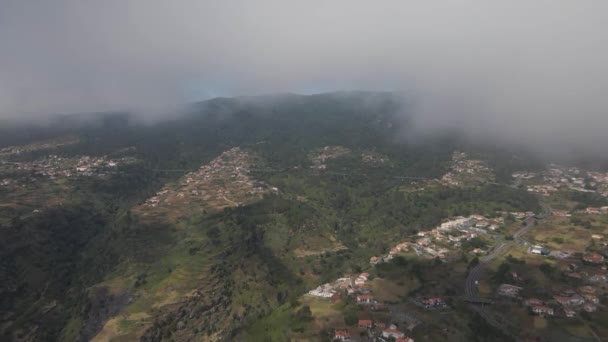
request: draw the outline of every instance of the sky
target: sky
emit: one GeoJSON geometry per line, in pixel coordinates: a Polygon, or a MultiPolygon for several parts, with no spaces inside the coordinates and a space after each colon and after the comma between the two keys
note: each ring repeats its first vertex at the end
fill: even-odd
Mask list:
{"type": "Polygon", "coordinates": [[[491,1],[483,0],[407,1],[311,0],[305,1],[221,0],[106,0],[102,1],[80,0],[0,0],[0,118],[43,118],[53,113],[86,112],[124,109],[170,117],[185,103],[212,97],[292,92],[302,94],[342,90],[391,90],[404,94],[411,105],[416,127],[425,132],[449,129],[537,145],[570,144],[592,149],[608,144],[608,112],[608,2],[599,0],[530,0],[491,1]]]}

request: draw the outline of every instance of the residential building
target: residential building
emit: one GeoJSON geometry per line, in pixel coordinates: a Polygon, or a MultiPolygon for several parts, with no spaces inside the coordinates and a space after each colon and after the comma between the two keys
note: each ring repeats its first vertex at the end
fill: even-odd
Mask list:
{"type": "Polygon", "coordinates": [[[334,336],[333,340],[344,341],[351,341],[351,338],[349,332],[346,330],[336,330],[334,336]]]}
{"type": "Polygon", "coordinates": [[[604,256],[601,255],[597,253],[588,253],[583,256],[583,261],[592,264],[598,264],[603,263],[605,259],[604,256]]]}
{"type": "Polygon", "coordinates": [[[571,318],[576,316],[576,311],[573,309],[569,307],[564,307],[563,309],[565,317],[571,318]]]}
{"type": "Polygon", "coordinates": [[[363,320],[359,320],[358,323],[358,327],[361,328],[372,328],[373,324],[372,320],[365,319],[363,320]]]}
{"type": "Polygon", "coordinates": [[[541,316],[553,316],[554,314],[554,312],[553,308],[546,306],[533,306],[531,309],[533,313],[534,313],[541,316]]]}
{"type": "Polygon", "coordinates": [[[585,303],[583,307],[583,310],[590,313],[590,312],[594,312],[597,311],[597,306],[595,304],[589,303],[585,303]]]}
{"type": "Polygon", "coordinates": [[[356,299],[358,304],[374,304],[376,301],[374,296],[370,294],[360,294],[362,295],[357,295],[356,299]]]}
{"type": "Polygon", "coordinates": [[[535,298],[529,298],[524,301],[524,305],[532,307],[537,306],[542,306],[545,304],[542,300],[535,298]]]}
{"type": "Polygon", "coordinates": [[[514,285],[506,284],[501,284],[498,289],[498,294],[500,295],[514,298],[517,297],[522,288],[514,285]]]}
{"type": "Polygon", "coordinates": [[[397,326],[393,324],[388,328],[383,330],[382,333],[382,337],[387,338],[392,338],[396,339],[405,337],[404,333],[397,329],[397,326]]]}

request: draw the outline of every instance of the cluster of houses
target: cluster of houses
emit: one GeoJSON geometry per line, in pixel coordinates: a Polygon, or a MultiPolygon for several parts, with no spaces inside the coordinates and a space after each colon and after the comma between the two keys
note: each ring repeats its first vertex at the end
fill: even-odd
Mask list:
{"type": "Polygon", "coordinates": [[[414,250],[417,255],[428,256],[434,258],[445,259],[451,250],[447,247],[459,248],[463,241],[469,240],[487,232],[497,230],[504,222],[504,217],[491,218],[487,218],[483,215],[475,214],[468,217],[456,217],[451,219],[428,231],[421,231],[417,233],[415,242],[402,242],[392,247],[387,254],[380,256],[374,256],[370,258],[370,264],[374,266],[380,263],[392,260],[398,254],[403,251],[414,250]]]}
{"type": "MultiPolygon", "coordinates": [[[[324,284],[308,292],[308,295],[324,298],[329,298],[333,301],[340,299],[344,293],[355,299],[357,304],[368,308],[377,309],[381,303],[378,303],[372,292],[371,287],[367,284],[370,276],[369,274],[364,272],[355,277],[345,277],[337,279],[333,282],[324,284]]],[[[400,341],[413,342],[413,340],[405,335],[405,333],[398,329],[396,325],[392,324],[388,326],[383,322],[375,322],[370,319],[359,319],[357,328],[366,330],[370,333],[372,329],[377,329],[377,341],[388,341],[391,337],[396,341],[400,341]]],[[[351,341],[351,335],[348,329],[336,329],[334,335],[334,341],[351,341]]]]}
{"type": "Polygon", "coordinates": [[[438,309],[445,308],[448,306],[444,299],[440,297],[432,297],[430,298],[418,298],[413,300],[413,302],[417,305],[426,309],[438,309]]]}
{"type": "Polygon", "coordinates": [[[389,161],[389,158],[386,156],[371,152],[365,152],[361,154],[361,159],[364,163],[374,165],[382,165],[389,161]]]}
{"type": "MultiPolygon", "coordinates": [[[[533,297],[527,298],[521,298],[520,293],[523,289],[522,287],[510,284],[501,284],[496,291],[498,295],[515,299],[521,299],[524,306],[529,307],[530,311],[534,314],[542,316],[548,316],[561,315],[567,317],[574,317],[579,311],[592,312],[597,311],[600,304],[600,297],[603,293],[603,290],[608,282],[608,275],[605,257],[599,253],[591,252],[583,254],[580,260],[564,259],[569,258],[573,255],[569,254],[559,262],[564,266],[563,273],[566,277],[574,278],[585,284],[577,288],[555,289],[552,291],[553,295],[548,295],[546,299],[541,299],[533,297]]],[[[531,246],[532,253],[547,255],[552,255],[546,253],[545,249],[540,246],[531,246]]],[[[513,281],[521,283],[522,278],[513,272],[513,281]]]]}
{"type": "MultiPolygon", "coordinates": [[[[313,296],[325,298],[330,298],[335,299],[340,298],[343,292],[350,289],[354,287],[352,278],[348,277],[340,278],[333,282],[324,284],[308,292],[308,294],[313,296]]],[[[361,275],[366,275],[366,280],[368,275],[365,272],[361,275]]]]}
{"type": "Polygon", "coordinates": [[[604,255],[594,252],[584,253],[579,262],[571,260],[567,260],[568,262],[563,269],[563,274],[567,277],[584,281],[588,283],[597,284],[603,284],[608,283],[608,267],[605,263],[606,259],[604,255]]]}
{"type": "Polygon", "coordinates": [[[597,311],[600,303],[599,295],[602,293],[599,287],[589,285],[585,285],[574,289],[566,289],[555,291],[555,294],[550,299],[542,300],[538,298],[528,298],[522,301],[526,307],[529,307],[531,312],[537,315],[544,316],[555,316],[559,311],[563,316],[571,318],[576,316],[577,312],[583,311],[591,313],[597,311]]]}
{"type": "Polygon", "coordinates": [[[521,172],[516,172],[512,174],[512,177],[516,179],[520,179],[527,180],[537,177],[538,175],[537,173],[525,171],[519,171],[521,172]]]}
{"type": "Polygon", "coordinates": [[[532,193],[539,194],[544,196],[548,196],[552,193],[558,191],[558,188],[552,185],[542,184],[538,185],[530,185],[527,187],[527,191],[532,193]]]}
{"type": "Polygon", "coordinates": [[[52,149],[64,146],[75,144],[79,142],[79,138],[69,137],[64,138],[51,140],[32,143],[27,145],[17,146],[11,146],[0,148],[0,158],[4,158],[25,153],[52,149]]]}
{"type": "Polygon", "coordinates": [[[450,186],[459,186],[463,184],[463,178],[470,176],[479,176],[483,173],[490,173],[491,169],[482,160],[468,159],[467,153],[456,151],[452,155],[452,162],[450,171],[443,175],[439,181],[441,185],[450,186]]]}
{"type": "MultiPolygon", "coordinates": [[[[391,324],[387,326],[385,323],[379,322],[374,322],[368,319],[363,319],[358,321],[358,329],[365,329],[369,332],[376,330],[377,334],[376,341],[386,342],[392,340],[396,342],[415,342],[413,338],[408,337],[404,332],[400,330],[396,324],[391,324]]],[[[334,333],[333,341],[352,341],[351,335],[348,329],[336,329],[334,333]]]]}
{"type": "Polygon", "coordinates": [[[608,206],[605,206],[601,207],[588,207],[578,212],[588,214],[603,215],[608,214],[608,206]]]}
{"type": "Polygon", "coordinates": [[[335,301],[341,298],[345,293],[350,297],[354,297],[358,305],[373,306],[375,307],[381,304],[377,302],[372,292],[371,288],[367,283],[370,277],[369,273],[364,272],[355,277],[346,277],[340,278],[332,282],[321,285],[314,289],[309,291],[308,294],[312,296],[324,298],[329,298],[335,301]]]}
{"type": "Polygon", "coordinates": [[[604,196],[608,196],[608,172],[587,172],[587,176],[589,177],[594,181],[590,184],[597,187],[597,192],[603,195],[604,196]]]}
{"type": "Polygon", "coordinates": [[[251,163],[251,156],[237,146],[224,152],[209,163],[196,170],[185,175],[175,184],[167,185],[152,197],[147,199],[144,205],[148,207],[165,207],[188,204],[192,202],[205,202],[211,206],[219,208],[238,206],[259,198],[264,194],[272,191],[277,192],[277,188],[269,186],[250,177],[249,170],[251,163]]]}
{"type": "Polygon", "coordinates": [[[499,211],[498,213],[502,214],[503,215],[509,215],[513,217],[515,219],[521,221],[525,220],[527,218],[535,215],[536,214],[530,211],[526,212],[513,212],[499,211]]]}
{"type": "Polygon", "coordinates": [[[521,180],[528,180],[542,176],[542,184],[531,184],[526,187],[528,191],[546,196],[560,189],[568,189],[585,192],[596,192],[608,197],[608,173],[594,172],[586,172],[576,167],[568,167],[552,164],[548,170],[539,174],[531,172],[517,172],[512,175],[515,178],[521,180]]]}
{"type": "Polygon", "coordinates": [[[326,146],[316,152],[311,157],[312,164],[311,168],[323,170],[327,168],[325,162],[329,160],[337,158],[351,152],[348,148],[341,146],[326,146]]]}
{"type": "Polygon", "coordinates": [[[572,216],[570,212],[566,210],[554,210],[550,213],[554,216],[561,217],[570,217],[572,216]]]}
{"type": "MultiPolygon", "coordinates": [[[[608,206],[604,206],[600,207],[589,207],[579,210],[576,211],[576,213],[585,214],[600,215],[604,215],[608,214],[608,206]]],[[[556,210],[552,211],[552,216],[563,217],[571,217],[572,215],[573,214],[569,211],[565,210],[556,210]]]]}
{"type": "MultiPolygon", "coordinates": [[[[120,165],[137,162],[136,158],[126,157],[118,159],[112,159],[105,156],[97,157],[87,156],[83,156],[76,158],[68,158],[55,155],[50,155],[44,158],[29,162],[1,162],[3,172],[15,172],[23,174],[28,174],[32,176],[43,177],[54,179],[82,176],[95,176],[102,177],[116,172],[116,168],[120,165]]],[[[10,185],[10,182],[3,180],[2,185],[10,185]]]]}

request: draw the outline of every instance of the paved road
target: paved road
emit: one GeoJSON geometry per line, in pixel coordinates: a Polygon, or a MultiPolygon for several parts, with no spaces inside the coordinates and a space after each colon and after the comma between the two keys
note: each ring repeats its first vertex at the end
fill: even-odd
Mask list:
{"type": "MultiPolygon", "coordinates": [[[[534,226],[536,220],[532,217],[525,218],[525,224],[513,236],[515,240],[505,241],[500,241],[498,245],[487,255],[480,259],[480,263],[470,270],[465,282],[465,296],[468,298],[477,298],[479,294],[477,283],[487,264],[511,246],[525,243],[525,240],[521,237],[525,234],[534,226]]],[[[501,315],[490,311],[483,306],[471,305],[472,309],[479,313],[487,322],[507,334],[519,340],[514,331],[517,331],[508,320],[501,315]]]]}

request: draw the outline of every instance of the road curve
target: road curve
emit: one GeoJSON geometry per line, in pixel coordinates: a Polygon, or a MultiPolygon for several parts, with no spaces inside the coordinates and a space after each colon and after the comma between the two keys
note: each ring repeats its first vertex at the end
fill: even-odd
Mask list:
{"type": "MultiPolygon", "coordinates": [[[[476,266],[469,270],[465,283],[465,298],[478,298],[478,287],[475,283],[479,280],[487,264],[499,255],[505,250],[511,246],[524,243],[524,241],[521,237],[533,227],[535,223],[535,219],[532,217],[525,218],[525,225],[514,234],[513,233],[514,240],[507,242],[502,242],[497,246],[486,256],[480,259],[480,261],[476,266]]],[[[500,322],[488,312],[485,307],[471,304],[471,308],[475,311],[479,313],[485,321],[504,332],[506,334],[513,337],[517,340],[520,340],[513,332],[513,330],[506,326],[507,322],[504,320],[500,322]]]]}

